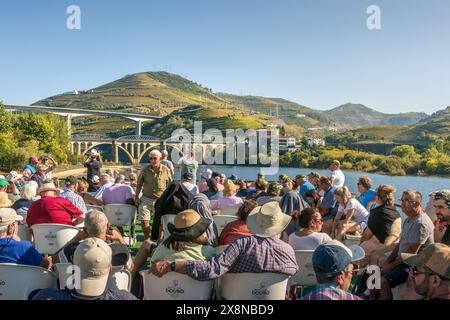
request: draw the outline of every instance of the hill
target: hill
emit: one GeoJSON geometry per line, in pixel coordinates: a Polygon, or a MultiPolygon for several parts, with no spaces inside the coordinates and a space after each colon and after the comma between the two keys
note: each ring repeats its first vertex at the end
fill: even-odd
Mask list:
{"type": "Polygon", "coordinates": [[[369,126],[390,125],[396,126],[401,125],[405,126],[412,125],[428,117],[427,113],[418,113],[414,112],[395,114],[386,114],[367,107],[361,104],[356,104],[348,103],[324,112],[328,115],[340,122],[346,123],[348,126],[359,127],[369,126]]]}
{"type": "MultiPolygon", "coordinates": [[[[427,115],[422,113],[385,114],[358,104],[346,104],[327,111],[319,111],[300,104],[283,99],[254,96],[240,96],[224,93],[215,93],[210,89],[177,75],[166,72],[143,72],[132,74],[92,89],[65,93],[43,99],[33,105],[58,106],[127,112],[150,114],[162,117],[164,119],[145,125],[143,133],[154,132],[155,128],[165,127],[163,122],[170,120],[175,123],[187,122],[187,126],[192,119],[205,121],[207,127],[226,128],[260,128],[269,123],[276,123],[283,126],[287,134],[302,138],[308,129],[314,127],[316,135],[331,130],[379,125],[410,125],[424,119],[427,115]]],[[[127,132],[132,132],[134,122],[121,119],[88,117],[73,119],[74,132],[93,133],[106,133],[119,136],[127,132]]]]}

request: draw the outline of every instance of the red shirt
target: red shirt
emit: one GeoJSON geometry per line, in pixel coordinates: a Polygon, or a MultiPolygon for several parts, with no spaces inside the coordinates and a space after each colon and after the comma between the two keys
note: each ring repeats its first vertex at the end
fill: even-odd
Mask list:
{"type": "Polygon", "coordinates": [[[246,224],[246,221],[241,220],[237,220],[232,222],[231,222],[226,225],[221,234],[220,237],[219,245],[227,245],[236,239],[243,236],[251,236],[252,234],[249,230],[246,224]]]}
{"type": "Polygon", "coordinates": [[[72,220],[79,217],[84,215],[84,213],[68,200],[64,198],[56,197],[44,197],[32,203],[27,213],[27,218],[26,220],[29,227],[35,224],[50,223],[70,225],[73,225],[72,220]]]}

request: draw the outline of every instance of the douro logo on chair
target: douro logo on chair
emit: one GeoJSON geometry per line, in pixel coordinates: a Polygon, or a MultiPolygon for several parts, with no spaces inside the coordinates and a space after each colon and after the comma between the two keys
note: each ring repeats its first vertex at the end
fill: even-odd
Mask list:
{"type": "Polygon", "coordinates": [[[174,280],[173,282],[173,286],[171,287],[167,287],[165,291],[166,291],[166,293],[172,296],[176,297],[182,294],[184,294],[184,289],[180,287],[178,287],[178,280],[174,280]]]}
{"type": "Polygon", "coordinates": [[[265,287],[265,283],[263,282],[260,283],[260,288],[254,289],[252,291],[252,295],[256,296],[260,296],[269,295],[270,293],[270,291],[266,288],[265,287]]]}

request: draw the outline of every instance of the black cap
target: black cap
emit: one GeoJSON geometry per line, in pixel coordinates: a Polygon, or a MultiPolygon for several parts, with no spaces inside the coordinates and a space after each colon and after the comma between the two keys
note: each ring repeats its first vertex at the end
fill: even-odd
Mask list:
{"type": "Polygon", "coordinates": [[[193,178],[193,177],[192,173],[188,172],[187,172],[183,174],[183,179],[186,180],[192,180],[193,178]]]}

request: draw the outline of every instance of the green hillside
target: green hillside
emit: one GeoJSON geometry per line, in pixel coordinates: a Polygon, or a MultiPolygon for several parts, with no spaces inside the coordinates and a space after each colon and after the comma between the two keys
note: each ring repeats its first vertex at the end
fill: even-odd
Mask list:
{"type": "Polygon", "coordinates": [[[327,115],[337,120],[337,121],[345,123],[349,126],[358,127],[368,126],[391,125],[395,126],[402,125],[406,126],[414,124],[428,117],[428,115],[424,113],[418,113],[414,112],[395,114],[385,114],[372,109],[360,104],[347,103],[336,108],[326,111],[327,115]]]}
{"type": "MultiPolygon", "coordinates": [[[[148,114],[162,117],[164,119],[145,125],[143,133],[150,132],[157,134],[154,130],[165,126],[164,121],[180,124],[184,121],[188,124],[194,120],[201,120],[207,122],[206,126],[221,129],[228,128],[260,128],[269,123],[274,123],[284,127],[285,133],[299,138],[309,133],[308,129],[314,127],[314,134],[324,135],[334,129],[351,129],[357,127],[388,125],[411,125],[427,117],[425,113],[384,114],[361,105],[348,104],[326,111],[319,111],[284,99],[253,96],[240,96],[223,93],[215,93],[210,89],[177,75],[166,72],[143,72],[128,75],[117,80],[92,89],[61,94],[38,101],[33,104],[38,105],[117,111],[148,114]],[[194,109],[190,106],[202,106],[194,109]]],[[[87,117],[73,119],[74,132],[120,135],[133,132],[134,122],[121,119],[87,117]]],[[[379,134],[386,136],[384,141],[390,141],[389,132],[397,129],[381,129],[379,134]]],[[[407,133],[414,136],[415,131],[407,133]]]]}

